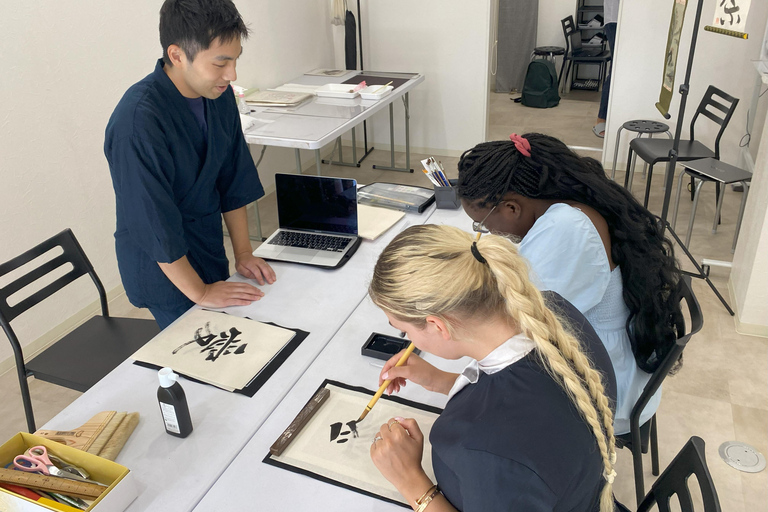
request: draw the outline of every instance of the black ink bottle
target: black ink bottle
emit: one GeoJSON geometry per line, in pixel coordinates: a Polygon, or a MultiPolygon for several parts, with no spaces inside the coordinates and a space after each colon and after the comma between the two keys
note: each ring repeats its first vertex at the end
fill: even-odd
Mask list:
{"type": "Polygon", "coordinates": [[[169,434],[178,437],[185,438],[192,432],[193,428],[187,403],[184,391],[181,386],[177,381],[178,375],[173,372],[171,368],[166,367],[160,370],[158,375],[160,383],[157,394],[158,399],[166,431],[169,434]]]}

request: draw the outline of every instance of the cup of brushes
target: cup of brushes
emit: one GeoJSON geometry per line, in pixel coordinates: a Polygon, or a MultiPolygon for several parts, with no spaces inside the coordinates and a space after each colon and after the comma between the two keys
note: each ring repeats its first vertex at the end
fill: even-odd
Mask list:
{"type": "Polygon", "coordinates": [[[449,180],[447,177],[441,162],[437,161],[432,157],[421,161],[424,169],[423,171],[434,187],[436,207],[440,209],[458,209],[461,205],[457,187],[458,180],[449,180]]]}

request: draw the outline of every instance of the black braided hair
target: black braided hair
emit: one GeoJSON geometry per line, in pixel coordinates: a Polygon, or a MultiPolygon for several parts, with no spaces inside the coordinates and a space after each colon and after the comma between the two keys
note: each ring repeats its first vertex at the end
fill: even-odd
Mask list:
{"type": "Polygon", "coordinates": [[[482,143],[465,152],[460,159],[458,192],[461,198],[470,201],[480,200],[480,206],[486,207],[498,204],[509,191],[529,198],[573,201],[590,206],[607,221],[611,240],[611,255],[614,262],[621,267],[624,300],[630,312],[627,328],[636,362],[642,370],[652,374],[676,341],[677,330],[683,327],[678,289],[679,269],[670,240],[663,236],[658,218],[645,208],[625,189],[607,178],[601,163],[594,159],[577,155],[561,141],[543,134],[529,133],[524,136],[531,144],[530,158],[520,154],[512,141],[497,141],[482,143]]]}

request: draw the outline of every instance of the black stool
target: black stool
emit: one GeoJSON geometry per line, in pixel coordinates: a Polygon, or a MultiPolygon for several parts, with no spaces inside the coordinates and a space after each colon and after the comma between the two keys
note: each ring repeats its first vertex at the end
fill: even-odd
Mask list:
{"type": "MultiPolygon", "coordinates": [[[[672,135],[669,130],[669,126],[665,123],[657,121],[647,120],[633,120],[624,123],[618,130],[615,145],[613,162],[611,174],[611,179],[615,180],[616,165],[621,133],[625,129],[629,131],[637,133],[637,138],[645,134],[652,138],[654,134],[662,133],[666,133],[669,138],[672,139],[672,135]]],[[[625,188],[631,191],[632,181],[630,175],[634,168],[634,162],[637,156],[636,153],[633,157],[633,162],[627,162],[627,168],[625,178],[625,188]]],[[[644,173],[648,163],[644,163],[644,173]]]]}
{"type": "Polygon", "coordinates": [[[560,56],[564,55],[565,51],[564,47],[554,46],[541,46],[539,47],[535,47],[531,55],[531,60],[538,57],[547,58],[551,59],[554,64],[555,62],[555,56],[560,56]]]}

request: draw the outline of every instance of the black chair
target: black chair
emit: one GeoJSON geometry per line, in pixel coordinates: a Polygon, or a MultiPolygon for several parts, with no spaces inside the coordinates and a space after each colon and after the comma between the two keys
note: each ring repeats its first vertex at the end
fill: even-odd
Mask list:
{"type": "Polygon", "coordinates": [[[558,80],[558,84],[562,83],[562,89],[564,93],[573,64],[573,76],[576,76],[577,65],[586,64],[598,65],[599,69],[597,82],[598,86],[593,90],[598,90],[606,75],[606,69],[608,64],[611,60],[611,52],[604,49],[604,44],[597,48],[586,48],[582,47],[581,33],[576,27],[573,16],[569,16],[561,20],[562,29],[566,42],[566,48],[558,80]],[[564,68],[565,70],[565,82],[562,81],[564,68]]]}
{"type": "Polygon", "coordinates": [[[110,317],[104,287],[71,230],[67,229],[8,262],[0,264],[0,279],[57,247],[62,249],[63,253],[25,272],[0,288],[0,322],[13,348],[24,408],[29,432],[36,430],[27,377],[32,376],[38,379],[83,392],[87,390],[158,333],[160,329],[154,320],[134,319],[110,317]],[[96,315],[56,342],[25,364],[21,345],[10,324],[17,317],[85,274],[90,276],[98,290],[103,316],[96,315]],[[40,289],[18,300],[14,297],[12,306],[9,297],[69,263],[73,268],[40,289]]]}
{"type": "MultiPolygon", "coordinates": [[[[713,86],[709,86],[702,99],[691,121],[689,140],[680,140],[677,160],[681,162],[707,158],[720,159],[720,140],[738,104],[739,100],[713,86]],[[720,126],[719,130],[714,143],[714,151],[695,139],[695,124],[700,115],[708,118],[720,126]]],[[[670,160],[669,153],[673,146],[673,140],[661,139],[637,138],[630,141],[628,161],[629,169],[625,176],[624,186],[631,190],[631,184],[634,173],[633,152],[649,165],[643,206],[647,208],[654,165],[659,162],[666,162],[670,160]]],[[[719,197],[719,183],[715,194],[719,197]]]]}
{"type": "Polygon", "coordinates": [[[664,358],[659,366],[652,375],[630,413],[630,433],[616,436],[616,446],[620,448],[628,448],[632,451],[637,503],[641,502],[645,494],[644,483],[642,454],[647,453],[650,443],[652,463],[652,474],[659,475],[658,443],[657,434],[656,415],[640,426],[640,416],[650,399],[656,392],[669,372],[678,360],[690,338],[702,328],[703,322],[702,311],[691,287],[691,277],[681,275],[679,291],[680,299],[686,301],[691,323],[687,333],[684,325],[678,325],[678,337],[674,346],[664,358]]]}

